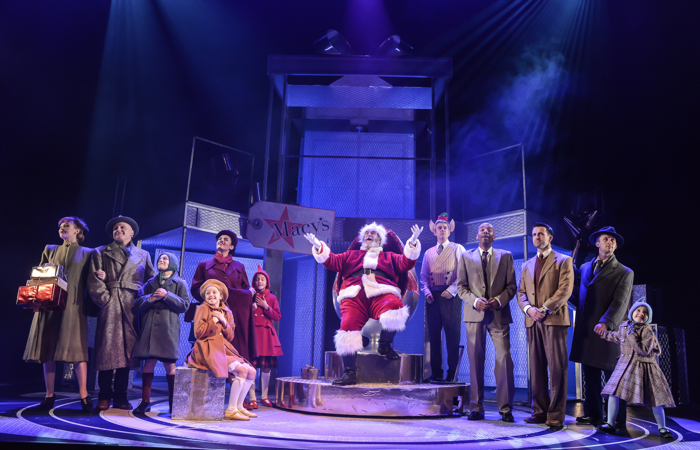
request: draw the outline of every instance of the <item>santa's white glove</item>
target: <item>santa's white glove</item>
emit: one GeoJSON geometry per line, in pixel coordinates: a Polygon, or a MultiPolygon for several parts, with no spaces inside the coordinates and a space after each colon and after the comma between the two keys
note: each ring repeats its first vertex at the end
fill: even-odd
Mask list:
{"type": "Polygon", "coordinates": [[[321,249],[322,244],[315,236],[315,235],[311,233],[304,234],[304,238],[308,240],[314,247],[317,251],[321,249]]]}
{"type": "Polygon", "coordinates": [[[411,228],[412,233],[413,233],[409,241],[412,245],[415,245],[417,240],[419,236],[422,232],[423,231],[423,227],[419,228],[417,224],[411,228]]]}

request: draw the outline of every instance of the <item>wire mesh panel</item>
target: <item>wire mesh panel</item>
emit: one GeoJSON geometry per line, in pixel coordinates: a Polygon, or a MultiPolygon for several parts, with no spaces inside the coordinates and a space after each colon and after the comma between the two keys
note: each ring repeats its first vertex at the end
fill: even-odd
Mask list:
{"type": "Polygon", "coordinates": [[[300,375],[300,368],[305,368],[308,363],[320,368],[322,361],[325,303],[325,269],[317,263],[313,257],[309,256],[284,259],[281,301],[280,339],[285,356],[279,360],[278,376],[300,375]]]}
{"type": "Polygon", "coordinates": [[[467,223],[466,235],[468,238],[467,244],[477,243],[476,237],[478,233],[479,226],[485,222],[491,223],[497,232],[499,239],[517,236],[527,235],[526,224],[526,218],[525,211],[519,211],[498,216],[474,220],[467,223]]]}
{"type": "Polygon", "coordinates": [[[415,154],[414,136],[410,134],[331,132],[312,132],[306,131],[303,147],[303,155],[318,156],[352,156],[358,159],[318,158],[302,158],[299,185],[299,205],[335,210],[337,217],[388,217],[405,219],[415,217],[415,161],[395,160],[361,159],[365,157],[398,157],[413,158],[415,154]]]}

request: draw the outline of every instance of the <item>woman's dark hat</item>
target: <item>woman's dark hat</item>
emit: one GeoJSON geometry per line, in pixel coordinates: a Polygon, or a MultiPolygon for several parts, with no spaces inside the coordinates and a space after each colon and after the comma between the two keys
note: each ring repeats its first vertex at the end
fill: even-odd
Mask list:
{"type": "Polygon", "coordinates": [[[598,236],[605,234],[615,237],[617,244],[618,248],[624,245],[624,238],[619,234],[615,231],[614,227],[603,227],[590,235],[589,240],[590,244],[595,246],[598,236]]]}
{"type": "Polygon", "coordinates": [[[129,217],[121,215],[111,219],[107,224],[106,227],[107,234],[111,237],[113,236],[113,228],[115,224],[122,222],[129,224],[132,228],[134,232],[134,239],[138,235],[139,231],[139,227],[135,220],[129,217]]]}
{"type": "Polygon", "coordinates": [[[238,238],[235,232],[234,232],[230,230],[222,230],[216,235],[216,239],[218,242],[218,240],[222,235],[226,235],[230,237],[233,243],[234,247],[236,247],[238,243],[238,238]]]}

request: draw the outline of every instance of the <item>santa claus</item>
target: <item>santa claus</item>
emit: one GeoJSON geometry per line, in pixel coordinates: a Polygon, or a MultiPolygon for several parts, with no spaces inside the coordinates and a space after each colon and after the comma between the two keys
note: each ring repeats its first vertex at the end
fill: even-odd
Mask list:
{"type": "Polygon", "coordinates": [[[391,347],[395,333],[404,329],[409,316],[408,306],[403,306],[399,284],[399,275],[410,271],[415,265],[420,253],[421,247],[418,237],[424,228],[413,225],[412,235],[404,249],[403,254],[382,251],[387,239],[387,231],[383,226],[373,222],[365,226],[360,230],[358,238],[361,245],[359,250],[349,250],[341,254],[333,254],[327,246],[310,233],[304,236],[314,245],[313,252],[314,258],[328,269],[339,273],[342,280],[338,300],[341,305],[341,325],[334,339],[337,354],[343,358],[344,374],[332,383],[341,386],[357,384],[357,380],[355,363],[357,352],[363,348],[361,330],[370,318],[377,320],[382,324],[382,330],[379,341],[378,353],[391,360],[399,359],[399,355],[391,347]]]}

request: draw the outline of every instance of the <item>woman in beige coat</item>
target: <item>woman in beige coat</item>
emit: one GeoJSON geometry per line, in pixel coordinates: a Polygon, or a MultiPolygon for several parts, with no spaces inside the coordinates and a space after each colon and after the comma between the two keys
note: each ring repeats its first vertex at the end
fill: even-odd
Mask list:
{"type": "Polygon", "coordinates": [[[224,284],[217,280],[209,279],[200,287],[200,295],[206,301],[197,307],[193,327],[196,341],[186,360],[188,365],[195,368],[212,371],[216,377],[222,378],[231,375],[235,377],[231,382],[231,387],[228,407],[225,411],[225,419],[232,420],[246,420],[257,415],[246,410],[242,404],[250,386],[254,381],[256,372],[250,363],[241,356],[231,343],[234,337],[235,325],[231,311],[226,305],[228,290],[224,284]]]}
{"type": "Polygon", "coordinates": [[[78,382],[82,408],[84,412],[92,412],[92,402],[87,391],[87,319],[83,310],[85,287],[92,249],[80,246],[88,232],[88,226],[78,217],[63,217],[59,222],[59,235],[63,241],[62,245],[47,245],[43,253],[40,265],[47,263],[59,264],[68,271],[67,279],[68,293],[65,310],[35,312],[23,358],[27,362],[43,363],[46,397],[36,409],[48,411],[53,408],[55,400],[54,389],[56,362],[74,363],[75,372],[78,382]]]}

